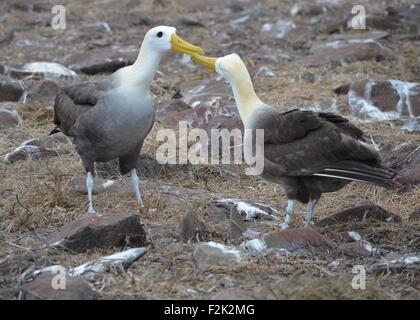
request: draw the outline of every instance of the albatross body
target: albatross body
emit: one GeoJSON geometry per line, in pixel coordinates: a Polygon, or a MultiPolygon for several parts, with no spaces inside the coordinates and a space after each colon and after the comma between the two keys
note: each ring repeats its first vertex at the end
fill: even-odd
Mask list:
{"type": "Polygon", "coordinates": [[[149,88],[161,60],[169,50],[191,54],[203,54],[202,49],[186,42],[176,35],[176,29],[172,27],[160,26],[147,31],[137,59],[134,64],[120,69],[104,80],[97,82],[85,82],[67,87],[56,97],[54,108],[54,122],[56,126],[51,133],[62,132],[66,135],[72,137],[75,148],[81,158],[87,174],[87,185],[89,202],[88,213],[95,213],[92,199],[94,162],[104,162],[118,158],[121,175],[131,172],[132,183],[139,205],[143,208],[143,203],[139,187],[139,180],[136,169],[139,154],[144,140],[154,124],[155,112],[153,99],[149,88]]]}
{"type": "Polygon", "coordinates": [[[337,191],[352,181],[357,181],[389,188],[395,188],[400,184],[394,181],[395,175],[394,171],[381,166],[378,151],[364,141],[363,132],[341,116],[332,113],[295,110],[282,112],[262,102],[255,93],[250,76],[245,65],[238,55],[233,54],[220,58],[212,58],[200,56],[193,56],[193,60],[217,72],[225,78],[231,85],[240,116],[246,129],[264,129],[263,147],[264,153],[264,167],[262,177],[280,185],[288,198],[285,222],[281,225],[284,230],[290,225],[296,200],[308,204],[306,221],[310,223],[317,203],[323,193],[337,191]]]}

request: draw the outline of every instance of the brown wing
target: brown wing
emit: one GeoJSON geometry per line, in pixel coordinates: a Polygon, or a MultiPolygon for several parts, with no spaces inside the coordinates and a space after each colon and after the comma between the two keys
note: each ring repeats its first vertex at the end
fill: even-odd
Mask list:
{"type": "Polygon", "coordinates": [[[272,117],[263,124],[265,140],[264,149],[265,160],[270,167],[275,167],[276,171],[286,176],[318,176],[366,182],[388,187],[393,183],[389,180],[395,176],[394,172],[380,166],[378,152],[359,140],[363,137],[362,131],[349,123],[347,119],[328,113],[317,113],[310,111],[296,110],[272,117]]]}
{"type": "Polygon", "coordinates": [[[79,84],[73,85],[65,88],[56,96],[54,108],[54,123],[56,126],[52,133],[62,131],[65,135],[70,135],[70,129],[79,117],[81,115],[96,105],[99,96],[99,92],[97,83],[91,82],[85,82],[79,84]]]}

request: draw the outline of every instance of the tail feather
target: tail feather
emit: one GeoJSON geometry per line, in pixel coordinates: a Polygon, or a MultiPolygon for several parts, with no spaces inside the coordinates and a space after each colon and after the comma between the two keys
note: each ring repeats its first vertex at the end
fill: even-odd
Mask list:
{"type": "Polygon", "coordinates": [[[384,167],[374,167],[362,163],[350,161],[347,161],[324,168],[313,175],[318,176],[334,178],[362,182],[377,185],[389,189],[395,189],[401,187],[401,183],[397,181],[398,174],[391,169],[384,167]]]}

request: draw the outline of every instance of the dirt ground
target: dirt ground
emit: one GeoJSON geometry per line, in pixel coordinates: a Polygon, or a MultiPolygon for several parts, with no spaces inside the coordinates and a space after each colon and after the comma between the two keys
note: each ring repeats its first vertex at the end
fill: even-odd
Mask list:
{"type": "MultiPolygon", "coordinates": [[[[0,14],[8,15],[8,21],[20,21],[25,28],[21,33],[40,35],[54,45],[41,48],[19,47],[12,44],[1,47],[0,64],[11,65],[34,61],[62,61],[64,56],[83,51],[96,46],[140,46],[143,35],[151,26],[133,22],[132,12],[142,11],[156,13],[147,15],[153,25],[161,24],[176,25],[180,36],[203,47],[209,55],[216,56],[238,52],[249,67],[266,65],[275,76],[259,76],[254,79],[255,89],[262,100],[279,108],[288,108],[301,103],[317,106],[332,99],[343,108],[342,114],[348,117],[369,136],[396,144],[420,139],[420,134],[409,135],[399,134],[399,122],[370,123],[361,121],[347,113],[347,96],[336,96],[332,91],[338,85],[368,78],[420,82],[420,75],[415,67],[420,47],[420,40],[403,40],[395,36],[381,41],[397,53],[399,60],[360,61],[332,67],[309,68],[293,64],[293,60],[306,54],[311,42],[327,38],[322,33],[304,41],[280,40],[261,36],[262,23],[290,16],[289,12],[295,1],[262,1],[222,6],[219,1],[192,1],[147,0],[136,1],[59,1],[67,8],[67,30],[53,30],[47,22],[52,13],[43,10],[30,12],[14,8],[6,3],[0,4],[0,14]],[[276,49],[289,56],[276,61],[256,57],[253,53],[262,46],[276,49]],[[230,30],[229,21],[247,15],[252,16],[239,31],[230,30]],[[102,29],[85,27],[93,21],[107,21],[112,31],[111,35],[102,29]],[[225,29],[232,34],[231,40],[220,44],[215,34],[225,29]],[[303,81],[299,76],[309,72],[317,75],[314,82],[303,81]],[[192,20],[182,22],[181,18],[192,20]]],[[[354,290],[351,285],[353,265],[370,265],[375,258],[341,258],[339,267],[333,271],[328,270],[331,259],[310,259],[270,255],[263,258],[250,257],[229,268],[216,268],[203,272],[194,267],[192,253],[195,243],[184,243],[173,236],[182,215],[192,211],[205,220],[203,213],[209,200],[220,198],[242,198],[264,203],[278,209],[283,220],[287,199],[277,186],[258,178],[244,175],[243,166],[211,167],[188,167],[147,179],[142,186],[146,207],[139,216],[147,231],[158,225],[163,231],[149,234],[148,253],[124,272],[107,272],[91,280],[100,299],[208,299],[220,293],[234,289],[254,292],[258,298],[299,299],[420,299],[419,272],[383,273],[367,273],[367,290],[354,290]],[[161,193],[165,185],[177,191],[181,187],[198,192],[184,192],[170,197],[161,193]],[[174,196],[186,201],[173,201],[174,196]]],[[[62,142],[54,145],[60,156],[37,161],[29,160],[7,164],[0,161],[0,256],[24,254],[40,241],[67,223],[85,214],[88,197],[73,191],[70,181],[75,177],[84,177],[83,165],[71,144],[62,142]]],[[[386,253],[419,253],[420,223],[408,222],[408,216],[419,207],[420,190],[415,188],[402,194],[371,186],[352,182],[340,191],[324,195],[318,204],[314,220],[319,220],[366,199],[403,218],[401,224],[366,223],[317,229],[335,241],[342,230],[357,230],[365,234],[366,239],[386,253]]],[[[175,55],[163,65],[173,81],[172,87],[164,88],[154,81],[152,88],[157,104],[170,100],[181,84],[211,76],[204,68],[187,69],[174,61],[181,56],[175,55]]],[[[17,105],[23,120],[18,129],[40,139],[45,138],[52,128],[53,111],[36,103],[17,105]]],[[[117,192],[100,193],[94,197],[96,208],[103,214],[136,212],[136,202],[127,177],[119,177],[127,187],[117,192]]],[[[114,253],[119,249],[93,250],[78,255],[48,248],[44,253],[52,264],[75,266],[98,257],[114,253]]],[[[223,225],[207,223],[213,241],[230,244],[223,225]]],[[[158,146],[154,136],[161,125],[157,121],[141,152],[153,156],[158,146]]],[[[19,145],[17,141],[7,138],[8,132],[3,130],[0,134],[0,155],[9,152],[19,145]]],[[[19,287],[19,275],[11,274],[0,278],[0,287],[19,287]]],[[[293,227],[303,227],[305,206],[298,204],[293,227]]],[[[363,1],[370,12],[379,12],[385,8],[383,3],[363,1]]],[[[105,76],[80,74],[81,80],[95,80],[105,76]]],[[[351,4],[343,0],[339,12],[350,12],[351,4]]],[[[40,80],[36,76],[25,80],[32,84],[40,80]]],[[[60,85],[67,85],[70,80],[58,79],[60,85]]],[[[399,1],[400,5],[415,1],[399,1]]]]}

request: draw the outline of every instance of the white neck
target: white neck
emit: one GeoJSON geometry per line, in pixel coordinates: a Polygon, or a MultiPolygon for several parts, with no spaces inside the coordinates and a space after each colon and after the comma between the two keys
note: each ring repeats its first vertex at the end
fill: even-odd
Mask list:
{"type": "Polygon", "coordinates": [[[148,91],[151,83],[157,71],[160,62],[164,55],[164,53],[157,50],[150,49],[147,44],[143,43],[140,49],[139,54],[136,60],[132,65],[125,68],[121,78],[121,85],[125,87],[129,87],[135,89],[139,91],[148,91]]]}
{"type": "Polygon", "coordinates": [[[251,78],[248,72],[239,72],[228,80],[232,88],[234,96],[242,122],[244,123],[245,128],[249,127],[254,113],[258,107],[264,105],[262,101],[258,97],[255,92],[251,78]]]}

